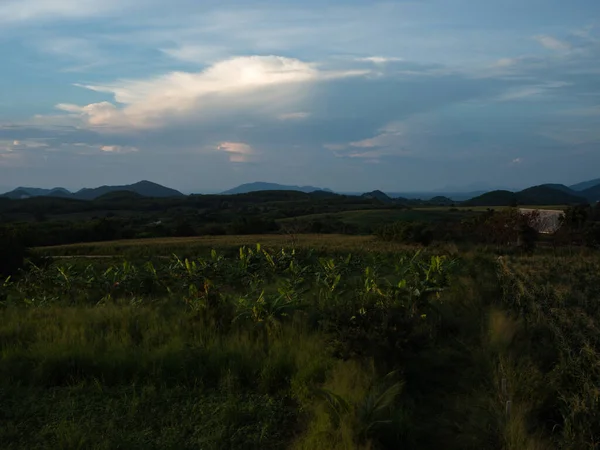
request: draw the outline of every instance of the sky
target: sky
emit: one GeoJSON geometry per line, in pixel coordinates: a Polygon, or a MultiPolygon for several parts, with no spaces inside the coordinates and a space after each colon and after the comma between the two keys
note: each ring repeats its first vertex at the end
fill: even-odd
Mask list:
{"type": "Polygon", "coordinates": [[[389,192],[475,189],[498,187],[516,188],[549,182],[571,184],[600,176],[600,0],[415,0],[392,1],[328,0],[1,0],[0,15],[0,189],[20,186],[80,188],[149,180],[188,192],[215,192],[253,181],[317,186],[342,191],[384,190],[389,192]]]}

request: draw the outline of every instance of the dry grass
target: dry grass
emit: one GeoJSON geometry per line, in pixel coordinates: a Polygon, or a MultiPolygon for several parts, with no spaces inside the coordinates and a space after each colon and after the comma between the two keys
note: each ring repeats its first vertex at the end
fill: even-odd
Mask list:
{"type": "Polygon", "coordinates": [[[40,254],[50,256],[87,255],[119,255],[135,253],[157,256],[168,256],[175,252],[197,252],[208,251],[212,249],[236,249],[243,245],[254,246],[258,243],[265,247],[286,248],[293,247],[303,249],[312,249],[318,251],[355,252],[359,251],[370,252],[389,252],[414,250],[418,247],[403,244],[383,242],[378,240],[372,236],[359,236],[328,234],[300,234],[295,236],[279,234],[269,235],[240,235],[141,239],[124,240],[86,243],[36,248],[35,251],[40,254]]]}

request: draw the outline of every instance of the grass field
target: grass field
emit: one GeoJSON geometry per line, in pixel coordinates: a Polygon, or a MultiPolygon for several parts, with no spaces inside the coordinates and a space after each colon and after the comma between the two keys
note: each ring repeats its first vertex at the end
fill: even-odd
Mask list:
{"type": "MultiPolygon", "coordinates": [[[[489,209],[493,209],[499,211],[505,210],[511,208],[510,206],[495,206],[491,207],[487,206],[457,206],[453,207],[443,206],[427,206],[423,207],[416,207],[412,209],[422,211],[449,211],[450,208],[460,211],[484,212],[489,209]]],[[[553,210],[565,210],[569,205],[556,205],[542,206],[538,205],[534,206],[523,205],[519,205],[519,208],[528,209],[553,210]]]]}
{"type": "Polygon", "coordinates": [[[448,207],[440,208],[432,207],[430,208],[417,208],[401,210],[396,209],[382,210],[365,210],[347,211],[338,213],[306,215],[294,218],[280,219],[280,223],[287,223],[297,221],[303,222],[331,220],[338,220],[342,222],[360,227],[369,227],[375,229],[383,225],[399,221],[417,221],[430,222],[458,220],[476,215],[479,211],[471,211],[467,209],[460,209],[456,211],[450,211],[448,207]]]}
{"type": "Polygon", "coordinates": [[[458,248],[452,245],[424,249],[379,241],[369,236],[323,235],[264,235],[132,240],[38,248],[41,255],[110,255],[120,260],[56,260],[0,284],[0,440],[2,449],[87,448],[228,449],[489,449],[534,450],[600,448],[600,338],[600,254],[573,248],[558,252],[538,249],[534,255],[499,256],[484,247],[458,248]]]}
{"type": "Polygon", "coordinates": [[[382,242],[371,236],[361,236],[326,234],[300,234],[296,235],[282,234],[273,234],[269,235],[215,236],[176,238],[163,238],[110,241],[47,247],[41,247],[34,250],[37,254],[48,256],[105,255],[110,255],[122,257],[170,256],[174,253],[181,254],[204,254],[212,249],[237,250],[240,246],[260,244],[270,248],[293,247],[301,249],[313,249],[317,251],[351,252],[377,252],[398,251],[415,248],[404,244],[382,242]]]}

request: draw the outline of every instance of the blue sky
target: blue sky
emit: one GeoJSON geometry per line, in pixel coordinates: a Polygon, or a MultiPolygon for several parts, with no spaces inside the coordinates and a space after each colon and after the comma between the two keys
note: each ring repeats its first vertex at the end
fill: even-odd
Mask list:
{"type": "Polygon", "coordinates": [[[0,188],[24,185],[73,189],[148,179],[190,192],[214,191],[257,180],[293,184],[309,184],[345,191],[372,190],[413,191],[481,185],[519,187],[547,182],[573,183],[600,176],[600,3],[596,0],[481,0],[331,1],[59,0],[2,0],[0,10],[0,188]]]}

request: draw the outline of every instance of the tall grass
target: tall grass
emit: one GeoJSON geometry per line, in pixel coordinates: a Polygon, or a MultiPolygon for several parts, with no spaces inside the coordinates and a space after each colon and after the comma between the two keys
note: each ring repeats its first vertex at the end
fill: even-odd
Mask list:
{"type": "MultiPolygon", "coordinates": [[[[598,449],[598,383],[600,260],[592,253],[497,256],[489,249],[430,248],[422,253],[406,247],[372,253],[328,243],[316,248],[308,240],[305,247],[258,246],[203,248],[202,252],[151,259],[138,255],[132,260],[59,260],[30,270],[0,285],[0,434],[1,448],[217,448],[376,449],[384,448],[507,449],[598,449]]],[[[173,247],[155,246],[154,254],[173,247]]]]}

